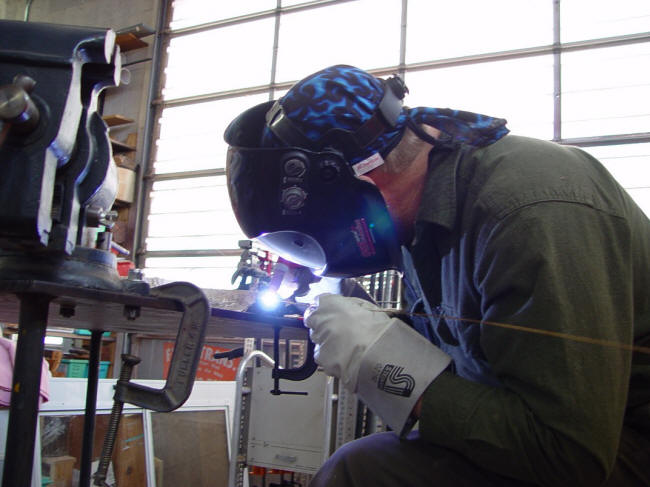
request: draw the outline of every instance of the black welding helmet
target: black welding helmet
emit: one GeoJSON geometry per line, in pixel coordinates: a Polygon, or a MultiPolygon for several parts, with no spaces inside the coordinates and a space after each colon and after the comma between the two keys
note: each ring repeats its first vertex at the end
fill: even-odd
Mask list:
{"type": "Polygon", "coordinates": [[[235,119],[226,130],[225,138],[230,147],[227,164],[228,189],[235,215],[244,233],[250,238],[256,238],[284,258],[309,267],[327,276],[352,277],[400,267],[399,242],[383,198],[375,186],[356,177],[382,164],[384,156],[396,146],[408,125],[423,139],[433,142],[417,124],[426,123],[439,128],[448,140],[479,145],[495,140],[506,133],[503,120],[448,109],[420,108],[409,110],[401,105],[407,88],[396,75],[384,81],[352,66],[338,65],[321,70],[295,84],[280,100],[264,103],[248,110],[235,119]]]}
{"type": "Polygon", "coordinates": [[[276,147],[267,148],[259,146],[266,124],[266,115],[275,102],[269,102],[247,110],[230,125],[226,132],[226,139],[230,146],[227,163],[228,188],[234,213],[244,233],[251,238],[256,238],[266,247],[288,260],[310,268],[320,275],[342,277],[358,276],[398,267],[400,255],[394,227],[381,194],[373,184],[358,179],[342,155],[332,150],[312,151],[295,147],[284,148],[276,147]]]}

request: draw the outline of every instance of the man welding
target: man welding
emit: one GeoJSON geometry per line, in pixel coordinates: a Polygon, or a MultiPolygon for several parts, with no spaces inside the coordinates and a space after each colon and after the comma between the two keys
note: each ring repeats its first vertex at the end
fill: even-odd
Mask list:
{"type": "Polygon", "coordinates": [[[337,450],[313,479],[312,486],[650,486],[650,221],[596,159],[576,148],[509,134],[503,119],[448,109],[403,107],[406,88],[398,77],[380,79],[352,66],[336,65],[299,80],[281,99],[251,108],[232,121],[224,136],[230,146],[227,170],[232,206],[243,231],[280,255],[326,276],[353,277],[393,268],[403,273],[406,306],[403,320],[390,316],[366,300],[323,294],[305,316],[321,367],[357,394],[393,430],[358,439],[337,450]]]}

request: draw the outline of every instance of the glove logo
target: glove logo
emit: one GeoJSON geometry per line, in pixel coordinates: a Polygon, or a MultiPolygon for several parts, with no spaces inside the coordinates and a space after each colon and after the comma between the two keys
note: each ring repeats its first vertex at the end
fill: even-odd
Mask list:
{"type": "Polygon", "coordinates": [[[392,394],[409,398],[415,386],[415,381],[412,376],[403,372],[403,367],[398,366],[391,364],[386,364],[377,377],[377,385],[380,390],[392,394]]]}

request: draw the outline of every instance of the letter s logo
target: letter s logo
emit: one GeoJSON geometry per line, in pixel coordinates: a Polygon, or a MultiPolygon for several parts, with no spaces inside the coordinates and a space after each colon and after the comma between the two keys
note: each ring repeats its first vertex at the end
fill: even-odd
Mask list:
{"type": "Polygon", "coordinates": [[[404,368],[391,364],[386,364],[383,368],[377,380],[377,385],[379,389],[389,393],[409,398],[415,386],[415,379],[410,375],[402,372],[404,368]]]}

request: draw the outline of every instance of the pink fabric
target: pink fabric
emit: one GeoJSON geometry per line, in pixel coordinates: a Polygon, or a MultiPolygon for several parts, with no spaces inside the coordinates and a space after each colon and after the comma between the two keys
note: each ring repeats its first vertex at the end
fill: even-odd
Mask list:
{"type": "MultiPolygon", "coordinates": [[[[14,342],[6,338],[0,337],[0,405],[6,406],[10,406],[10,401],[16,348],[14,342]]],[[[41,375],[40,394],[40,404],[49,400],[49,381],[50,373],[47,361],[43,359],[41,375]]]]}

